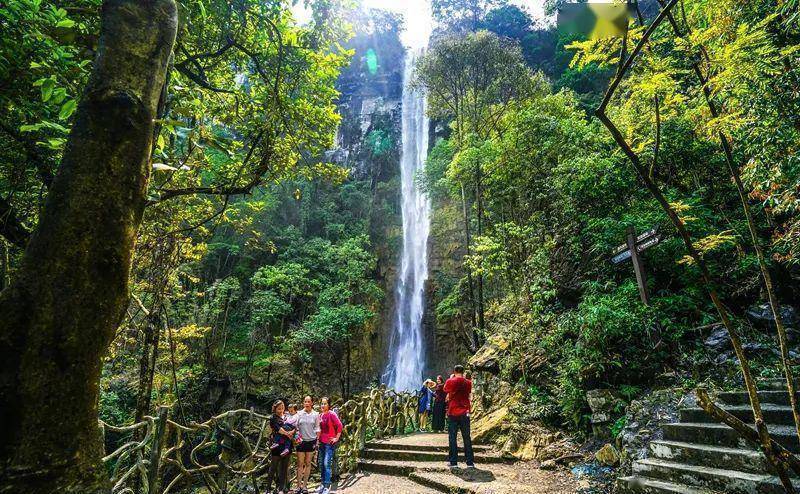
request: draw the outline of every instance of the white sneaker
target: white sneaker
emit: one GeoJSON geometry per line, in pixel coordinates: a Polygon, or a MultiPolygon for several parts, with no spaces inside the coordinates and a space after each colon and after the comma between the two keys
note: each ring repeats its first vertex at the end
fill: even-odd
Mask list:
{"type": "Polygon", "coordinates": [[[326,487],[327,488],[324,488],[321,492],[321,494],[328,494],[330,493],[330,489],[326,487]]]}
{"type": "Polygon", "coordinates": [[[325,489],[324,485],[320,485],[317,490],[317,494],[324,494],[325,489]]]}

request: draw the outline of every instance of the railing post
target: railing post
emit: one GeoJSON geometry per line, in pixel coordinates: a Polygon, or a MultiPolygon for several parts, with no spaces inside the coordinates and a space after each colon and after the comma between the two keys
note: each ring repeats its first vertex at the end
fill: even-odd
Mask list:
{"type": "Polygon", "coordinates": [[[219,456],[220,472],[217,479],[219,489],[222,494],[228,494],[229,466],[227,462],[231,456],[231,450],[233,447],[233,434],[229,431],[233,430],[236,418],[232,413],[220,422],[224,424],[223,428],[218,426],[217,432],[223,437],[217,439],[217,442],[220,447],[221,451],[219,456]]]}
{"type": "Polygon", "coordinates": [[[165,406],[160,406],[158,410],[157,417],[155,424],[155,429],[150,454],[148,473],[148,486],[147,490],[148,494],[158,494],[160,487],[160,483],[159,474],[162,450],[167,426],[167,422],[169,414],[169,407],[165,406]]]}

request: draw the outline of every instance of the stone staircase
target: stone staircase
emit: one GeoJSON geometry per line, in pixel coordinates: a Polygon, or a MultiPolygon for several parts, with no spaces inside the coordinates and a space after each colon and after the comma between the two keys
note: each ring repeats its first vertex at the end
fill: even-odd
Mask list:
{"type": "Polygon", "coordinates": [[[435,435],[433,442],[430,434],[421,434],[387,441],[373,441],[366,444],[358,463],[359,471],[407,478],[422,486],[439,492],[463,494],[472,494],[476,491],[469,487],[470,481],[484,481],[489,479],[474,479],[470,477],[492,475],[485,470],[488,465],[498,465],[507,462],[502,457],[492,452],[489,446],[473,445],[476,466],[477,470],[465,469],[463,450],[459,447],[459,464],[461,468],[454,473],[448,469],[448,449],[446,445],[447,434],[435,435]]]}
{"type": "MultiPolygon", "coordinates": [[[[763,454],[742,439],[729,427],[715,422],[699,406],[681,408],[678,423],[664,424],[664,439],[651,442],[648,458],[633,463],[633,476],[619,479],[618,488],[619,493],[676,494],[779,494],[785,492],[779,480],[771,471],[763,454]]],[[[793,452],[800,453],[800,442],[795,431],[788,395],[783,382],[776,380],[759,383],[759,393],[766,422],[773,438],[793,452]]],[[[716,402],[722,407],[747,423],[754,423],[747,392],[724,392],[718,394],[716,402]]],[[[800,478],[796,482],[800,488],[800,478]]]]}

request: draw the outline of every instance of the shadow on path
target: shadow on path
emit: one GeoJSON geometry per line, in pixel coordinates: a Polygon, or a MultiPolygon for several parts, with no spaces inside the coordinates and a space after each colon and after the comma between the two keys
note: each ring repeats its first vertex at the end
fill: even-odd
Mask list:
{"type": "Polygon", "coordinates": [[[483,470],[476,468],[468,469],[470,468],[464,469],[459,468],[451,470],[452,474],[467,482],[473,482],[477,483],[484,482],[492,482],[496,480],[494,473],[488,470],[483,470]]]}

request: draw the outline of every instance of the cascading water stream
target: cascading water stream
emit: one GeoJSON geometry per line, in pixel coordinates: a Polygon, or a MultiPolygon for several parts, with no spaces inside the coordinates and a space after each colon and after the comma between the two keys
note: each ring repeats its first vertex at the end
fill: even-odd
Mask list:
{"type": "Polygon", "coordinates": [[[422,326],[425,306],[425,283],[428,277],[428,240],[430,229],[430,200],[418,187],[415,180],[418,171],[423,169],[427,157],[429,122],[426,112],[426,97],[410,86],[416,61],[424,52],[424,48],[409,48],[406,55],[403,85],[402,114],[402,147],[401,164],[403,236],[403,244],[400,268],[395,292],[396,304],[389,349],[389,361],[384,378],[388,385],[397,390],[415,390],[420,386],[425,362],[425,352],[422,326]]]}

